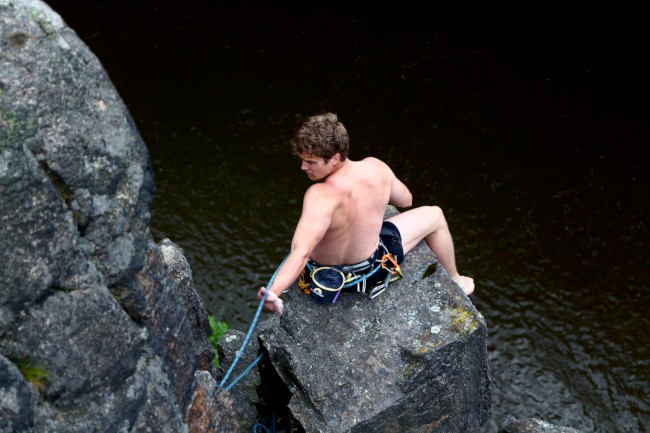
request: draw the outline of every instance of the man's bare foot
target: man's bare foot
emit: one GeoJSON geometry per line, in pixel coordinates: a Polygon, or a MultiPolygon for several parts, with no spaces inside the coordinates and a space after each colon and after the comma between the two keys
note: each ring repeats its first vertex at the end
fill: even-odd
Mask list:
{"type": "Polygon", "coordinates": [[[468,277],[460,275],[455,276],[457,277],[452,277],[452,278],[459,286],[464,292],[467,295],[465,296],[469,296],[473,293],[475,284],[473,278],[468,277]]]}

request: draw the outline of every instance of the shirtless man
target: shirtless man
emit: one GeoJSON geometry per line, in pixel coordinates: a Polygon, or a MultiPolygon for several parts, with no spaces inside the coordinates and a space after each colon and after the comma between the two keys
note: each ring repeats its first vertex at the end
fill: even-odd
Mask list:
{"type": "MultiPolygon", "coordinates": [[[[378,248],[380,232],[386,207],[389,203],[401,209],[412,206],[412,194],[384,162],[372,157],[357,161],[348,160],[349,141],[347,131],[334,114],[327,113],[309,118],[296,133],[292,142],[293,151],[302,161],[301,168],[310,180],[316,182],[305,193],[301,215],[293,236],[290,253],[278,271],[263,306],[266,310],[282,314],[283,303],[279,296],[294,283],[310,259],[321,264],[334,265],[355,264],[370,258],[378,248]]],[[[467,295],[471,295],[474,289],[473,278],[460,275],[456,267],[452,238],[442,210],[436,206],[423,206],[403,212],[388,219],[401,242],[403,251],[401,259],[423,239],[452,278],[467,295]]],[[[258,300],[265,294],[266,288],[262,287],[258,293],[258,300]]]]}

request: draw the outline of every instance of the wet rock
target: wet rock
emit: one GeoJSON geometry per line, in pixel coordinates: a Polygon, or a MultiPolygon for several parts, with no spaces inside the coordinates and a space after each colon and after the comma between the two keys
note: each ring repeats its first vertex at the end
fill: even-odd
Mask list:
{"type": "Polygon", "coordinates": [[[516,419],[512,417],[508,417],[500,427],[499,433],[581,433],[581,432],[572,428],[555,426],[544,421],[533,418],[521,419],[516,419]]]}
{"type": "Polygon", "coordinates": [[[149,208],[154,188],[148,152],[127,110],[98,60],[52,9],[38,0],[0,0],[0,228],[0,421],[3,433],[32,431],[60,433],[101,431],[114,432],[140,431],[161,432],[237,431],[237,422],[228,396],[216,383],[207,311],[193,287],[191,270],[180,248],[168,239],[156,244],[149,233],[149,208]]]}
{"type": "Polygon", "coordinates": [[[386,292],[372,300],[358,294],[342,294],[335,304],[320,305],[293,286],[285,296],[285,312],[277,325],[260,332],[260,343],[266,356],[261,366],[261,377],[272,393],[266,400],[274,403],[277,411],[285,410],[291,431],[320,432],[370,432],[389,431],[412,432],[441,432],[478,431],[490,415],[490,381],[487,362],[487,328],[483,317],[440,265],[425,244],[421,244],[406,257],[402,267],[404,278],[390,285],[386,292]]]}

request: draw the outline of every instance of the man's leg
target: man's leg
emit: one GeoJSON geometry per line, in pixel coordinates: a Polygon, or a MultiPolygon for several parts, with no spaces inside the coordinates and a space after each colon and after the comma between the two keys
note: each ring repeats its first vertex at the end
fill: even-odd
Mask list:
{"type": "Polygon", "coordinates": [[[406,211],[390,218],[388,220],[395,224],[400,232],[405,255],[423,239],[452,278],[469,297],[474,289],[474,283],[472,278],[460,275],[456,267],[453,241],[446,220],[441,209],[436,206],[424,206],[406,211]]]}

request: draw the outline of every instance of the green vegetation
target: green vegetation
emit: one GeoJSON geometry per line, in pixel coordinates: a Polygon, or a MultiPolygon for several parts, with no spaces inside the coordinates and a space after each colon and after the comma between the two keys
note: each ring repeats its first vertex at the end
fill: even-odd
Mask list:
{"type": "Polygon", "coordinates": [[[50,375],[43,366],[31,363],[30,361],[24,358],[12,360],[13,361],[23,376],[25,380],[31,384],[40,394],[45,388],[50,379],[50,375]]]}
{"type": "Polygon", "coordinates": [[[209,322],[211,330],[211,333],[209,337],[210,342],[216,353],[213,363],[217,369],[219,366],[219,362],[217,350],[217,344],[219,340],[223,337],[228,328],[227,324],[222,321],[217,322],[213,315],[208,315],[209,322]]]}

